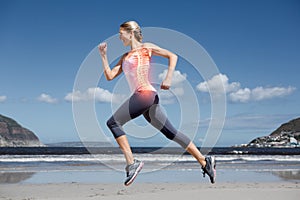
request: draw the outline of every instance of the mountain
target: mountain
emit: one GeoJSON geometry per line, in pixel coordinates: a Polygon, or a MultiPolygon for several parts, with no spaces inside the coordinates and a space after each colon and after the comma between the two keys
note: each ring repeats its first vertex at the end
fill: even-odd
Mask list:
{"type": "Polygon", "coordinates": [[[37,136],[31,131],[25,128],[20,125],[14,120],[8,117],[1,115],[0,116],[0,147],[22,147],[35,146],[33,147],[40,146],[44,146],[39,140],[37,136]]]}
{"type": "MultiPolygon", "coordinates": [[[[294,134],[292,133],[300,132],[300,118],[297,118],[292,120],[287,123],[282,124],[280,127],[273,132],[272,131],[271,136],[275,137],[278,136],[284,132],[294,134]]],[[[298,139],[299,141],[299,137],[298,135],[298,139]]]]}
{"type": "Polygon", "coordinates": [[[283,124],[274,131],[268,136],[259,137],[251,141],[247,146],[250,147],[299,147],[300,135],[300,118],[297,118],[283,124]]]}

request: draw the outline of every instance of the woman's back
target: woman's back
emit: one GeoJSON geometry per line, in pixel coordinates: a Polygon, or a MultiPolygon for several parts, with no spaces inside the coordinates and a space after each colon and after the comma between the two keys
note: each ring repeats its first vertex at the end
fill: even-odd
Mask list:
{"type": "Polygon", "coordinates": [[[149,80],[150,61],[151,57],[151,49],[142,47],[144,48],[141,48],[135,49],[127,53],[124,59],[122,65],[123,72],[124,72],[128,82],[131,90],[134,91],[147,90],[156,91],[154,87],[151,84],[149,80]]]}

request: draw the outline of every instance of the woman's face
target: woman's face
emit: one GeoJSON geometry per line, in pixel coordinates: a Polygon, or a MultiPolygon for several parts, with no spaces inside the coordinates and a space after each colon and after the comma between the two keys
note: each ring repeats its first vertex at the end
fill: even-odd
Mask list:
{"type": "Polygon", "coordinates": [[[132,33],[130,32],[128,32],[122,28],[120,28],[119,34],[119,38],[123,43],[124,46],[129,46],[131,41],[132,35],[132,33]]]}

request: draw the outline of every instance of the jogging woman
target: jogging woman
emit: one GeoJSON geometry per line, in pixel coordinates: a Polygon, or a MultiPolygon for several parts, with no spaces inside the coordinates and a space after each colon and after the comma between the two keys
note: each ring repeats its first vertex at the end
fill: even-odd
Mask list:
{"type": "Polygon", "coordinates": [[[107,43],[101,43],[98,47],[102,60],[104,73],[107,80],[111,80],[115,78],[123,72],[124,72],[130,87],[133,93],[131,97],[121,105],[113,115],[107,122],[107,126],[109,127],[125,157],[127,165],[125,169],[126,171],[126,179],[124,184],[127,186],[131,184],[144,165],[142,161],[134,159],[132,152],[125,133],[122,127],[125,123],[141,115],[152,125],[165,135],[169,139],[175,141],[194,157],[198,161],[202,167],[203,175],[207,174],[210,178],[211,183],[215,182],[216,173],[215,166],[215,161],[214,157],[204,157],[193,143],[187,136],[175,129],[162,111],[159,102],[159,98],[156,89],[150,84],[149,77],[149,72],[151,67],[150,60],[152,55],[161,56],[169,60],[167,75],[161,84],[161,89],[167,90],[171,87],[171,83],[173,72],[177,63],[177,56],[173,53],[169,51],[151,43],[142,43],[142,35],[140,27],[135,21],[129,21],[120,25],[119,33],[119,37],[125,46],[130,46],[131,50],[123,55],[117,64],[111,70],[107,57],[107,43]]]}

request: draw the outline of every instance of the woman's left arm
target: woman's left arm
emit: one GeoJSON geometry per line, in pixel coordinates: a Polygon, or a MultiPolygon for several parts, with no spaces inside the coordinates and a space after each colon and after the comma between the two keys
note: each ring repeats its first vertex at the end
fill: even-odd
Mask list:
{"type": "Polygon", "coordinates": [[[144,44],[147,48],[151,48],[152,52],[152,55],[155,55],[164,57],[168,59],[169,61],[168,65],[168,69],[167,74],[161,85],[161,89],[168,90],[171,86],[172,79],[173,73],[175,69],[177,62],[178,56],[168,50],[161,48],[158,46],[151,43],[146,43],[144,44]]]}

